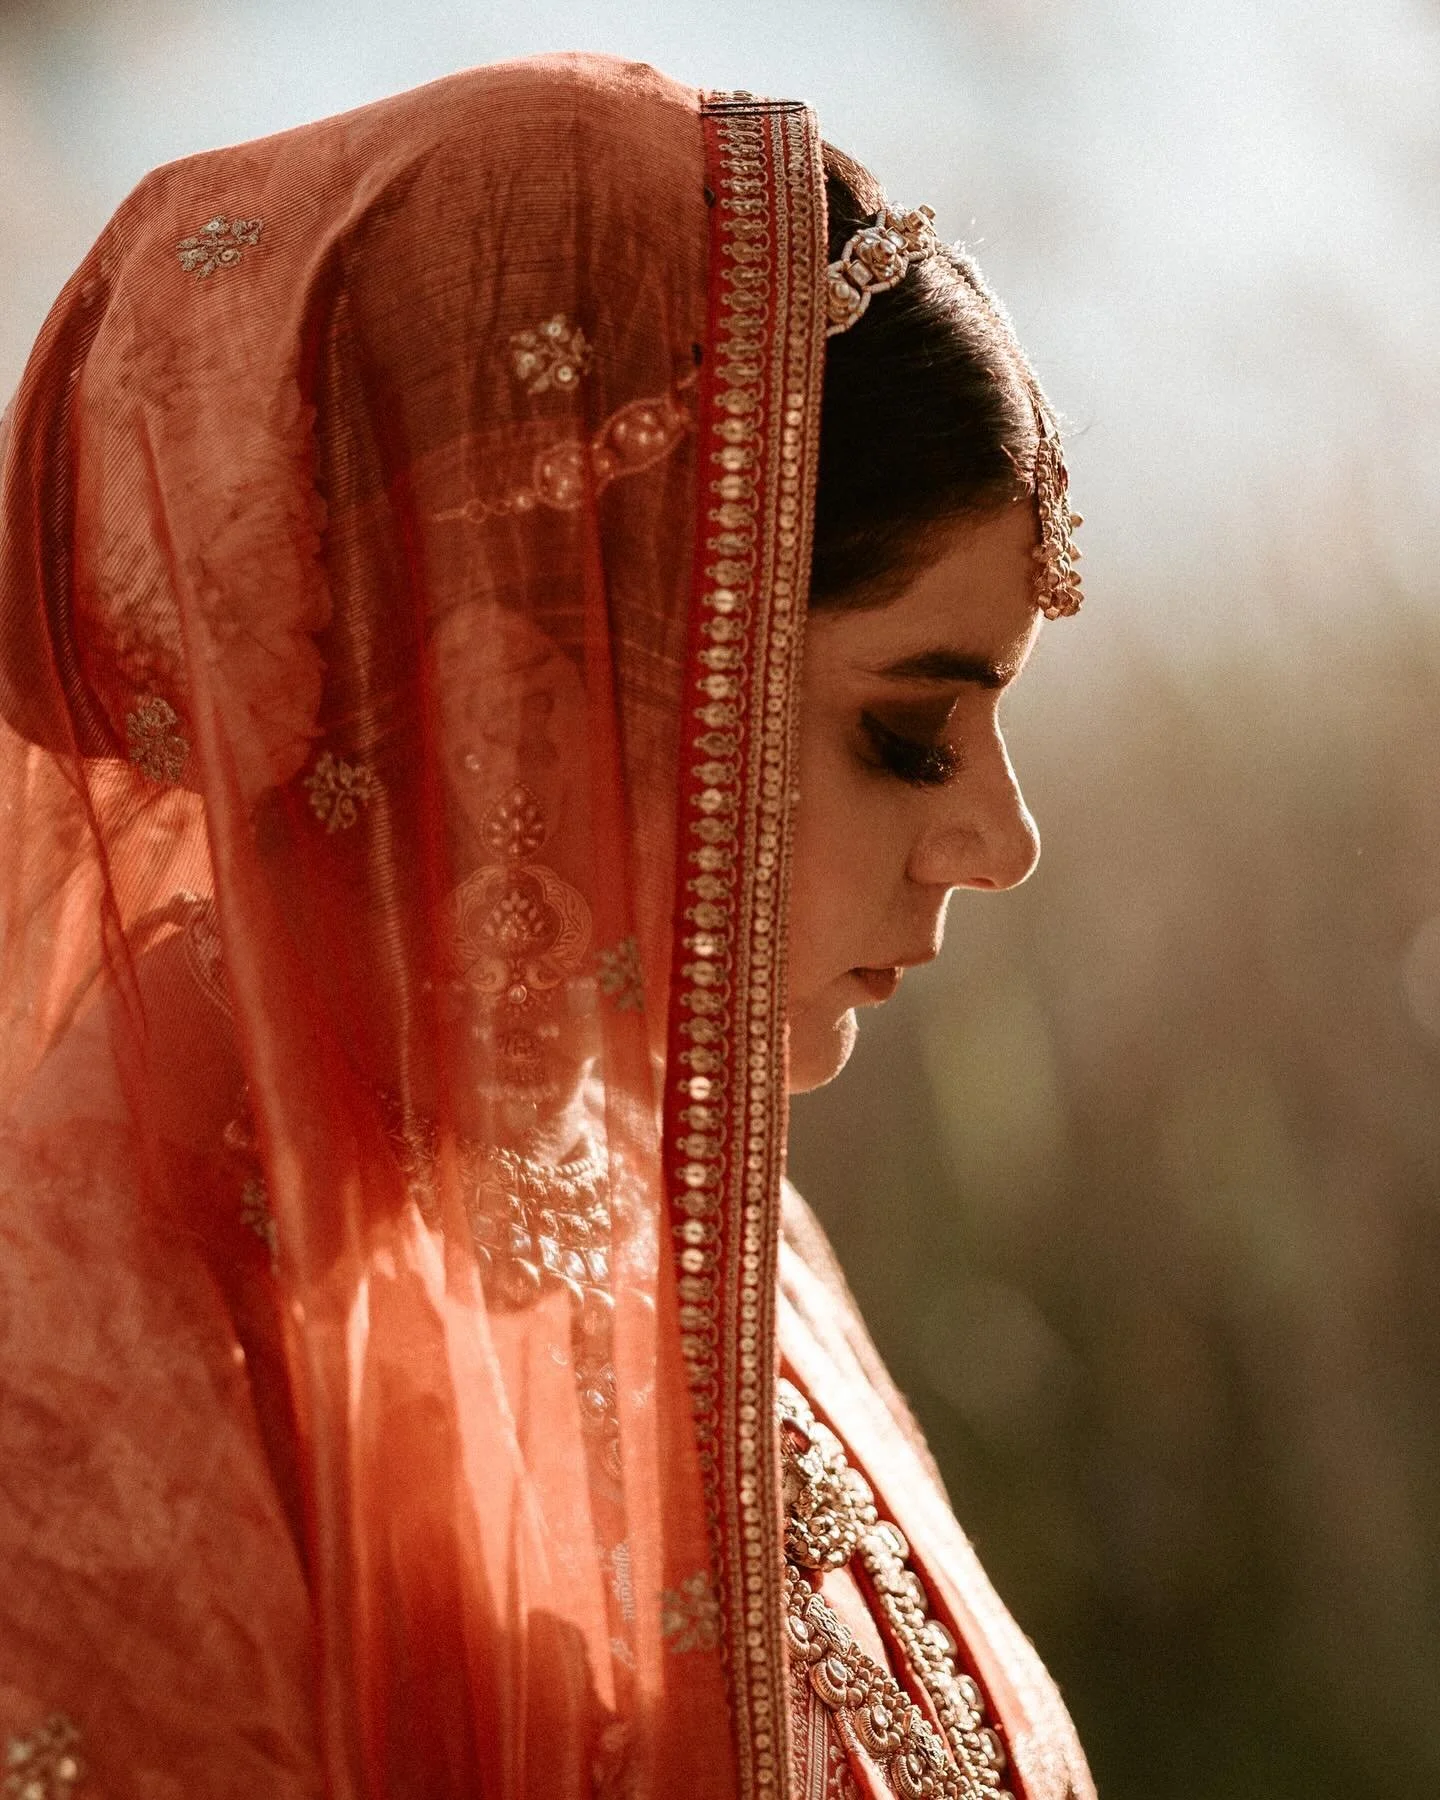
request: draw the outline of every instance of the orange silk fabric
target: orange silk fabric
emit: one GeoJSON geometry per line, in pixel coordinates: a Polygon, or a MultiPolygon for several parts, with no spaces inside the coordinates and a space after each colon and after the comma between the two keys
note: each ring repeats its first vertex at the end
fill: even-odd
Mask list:
{"type": "Polygon", "coordinates": [[[728,1796],[741,1791],[667,1216],[662,1114],[677,878],[677,773],[695,535],[709,501],[697,455],[698,376],[708,354],[711,221],[700,97],[636,65],[565,57],[472,72],[348,115],[158,170],[126,201],[55,307],[5,423],[0,618],[0,1292],[0,1733],[28,1741],[52,1714],[72,1721],[95,1794],[130,1797],[728,1796]]]}

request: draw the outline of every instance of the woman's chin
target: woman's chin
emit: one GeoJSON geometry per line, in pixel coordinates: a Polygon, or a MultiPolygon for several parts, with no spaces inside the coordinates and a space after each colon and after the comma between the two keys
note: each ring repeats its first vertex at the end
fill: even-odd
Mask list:
{"type": "Polygon", "coordinates": [[[807,1092],[822,1086],[834,1079],[846,1065],[855,1046],[858,1028],[854,1009],[847,1009],[837,1017],[793,1017],[787,1022],[788,1090],[791,1094],[807,1092]]]}

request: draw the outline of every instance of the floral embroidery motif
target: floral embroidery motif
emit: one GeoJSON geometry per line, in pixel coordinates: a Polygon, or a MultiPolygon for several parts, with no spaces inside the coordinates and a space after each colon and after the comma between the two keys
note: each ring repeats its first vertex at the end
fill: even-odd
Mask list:
{"type": "Polygon", "coordinates": [[[189,753],[189,743],[178,730],[179,715],[167,701],[157,696],[148,696],[126,715],[125,723],[129,759],[145,778],[158,784],[173,784],[180,781],[189,753]]]}
{"type": "MultiPolygon", "coordinates": [[[[543,1293],[562,1290],[589,1306],[589,1318],[603,1318],[607,1312],[611,1226],[606,1193],[610,1176],[606,1161],[599,1152],[552,1164],[491,1145],[477,1146],[462,1139],[454,1142],[461,1195],[490,1303],[505,1310],[526,1305],[543,1293]]],[[[439,1222],[439,1140],[432,1124],[395,1124],[388,1137],[412,1198],[429,1224],[439,1222]]],[[[577,1358],[577,1380],[589,1376],[596,1391],[613,1390],[614,1370],[577,1358]]]]}
{"type": "Polygon", "coordinates": [[[708,1571],[700,1570],[682,1580],[678,1587],[664,1590],[661,1597],[661,1634],[669,1650],[677,1654],[715,1649],[719,1643],[721,1626],[721,1606],[713,1592],[708,1571]]]}
{"type": "Polygon", "coordinates": [[[592,348],[579,327],[571,327],[563,312],[545,321],[537,328],[516,332],[510,339],[514,375],[530,394],[539,394],[555,389],[570,390],[576,388],[591,362],[592,348]]]}
{"type": "Polygon", "coordinates": [[[242,258],[242,246],[253,246],[259,242],[263,226],[260,219],[231,219],[217,215],[207,221],[196,235],[181,239],[176,246],[182,269],[195,274],[198,280],[208,278],[218,269],[232,266],[242,258]]]}
{"type": "Polygon", "coordinates": [[[279,1251],[277,1224],[269,1203],[268,1192],[262,1179],[253,1176],[244,1183],[240,1201],[240,1214],[242,1221],[268,1248],[272,1269],[278,1264],[279,1251]]]}
{"type": "Polygon", "coordinates": [[[351,765],[327,751],[320,756],[312,773],[302,782],[309,792],[311,809],[327,828],[327,833],[348,829],[357,823],[360,807],[366,806],[383,792],[383,785],[370,768],[360,761],[351,765]]]}
{"type": "Polygon", "coordinates": [[[5,1800],[67,1800],[75,1786],[84,1776],[84,1767],[76,1752],[82,1734],[66,1715],[54,1714],[29,1736],[12,1736],[7,1740],[4,1763],[5,1779],[0,1791],[5,1800]]]}
{"type": "Polygon", "coordinates": [[[612,1002],[616,1010],[644,1012],[644,993],[643,976],[636,938],[632,935],[620,940],[614,947],[599,950],[596,956],[597,972],[600,989],[612,1002]]]}

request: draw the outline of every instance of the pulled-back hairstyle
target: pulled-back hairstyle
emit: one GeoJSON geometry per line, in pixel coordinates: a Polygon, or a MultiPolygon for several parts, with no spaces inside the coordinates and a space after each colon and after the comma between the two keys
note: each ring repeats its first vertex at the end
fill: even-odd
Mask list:
{"type": "MultiPolygon", "coordinates": [[[[828,341],[823,390],[811,595],[815,607],[878,604],[892,598],[935,552],[945,528],[996,509],[1030,491],[1037,427],[1025,370],[1013,338],[968,260],[944,248],[940,254],[912,266],[897,287],[877,298],[856,324],[828,341]]],[[[828,144],[824,151],[828,212],[828,256],[838,260],[847,242],[886,202],[873,175],[828,144]]]]}

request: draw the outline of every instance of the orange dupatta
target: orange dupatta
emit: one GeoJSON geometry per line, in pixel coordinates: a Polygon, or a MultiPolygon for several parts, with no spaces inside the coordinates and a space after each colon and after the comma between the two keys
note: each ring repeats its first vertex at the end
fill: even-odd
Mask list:
{"type": "Polygon", "coordinates": [[[775,1385],[775,1273],[783,1125],[783,922],[797,646],[805,599],[822,355],[823,189],[814,119],[797,105],[698,96],[639,66],[575,56],[474,71],[336,119],[159,169],[127,200],[64,292],[42,332],[4,427],[0,556],[0,1099],[0,1382],[0,1734],[42,1795],[415,1797],[780,1794],[787,1782],[775,1385]]]}

